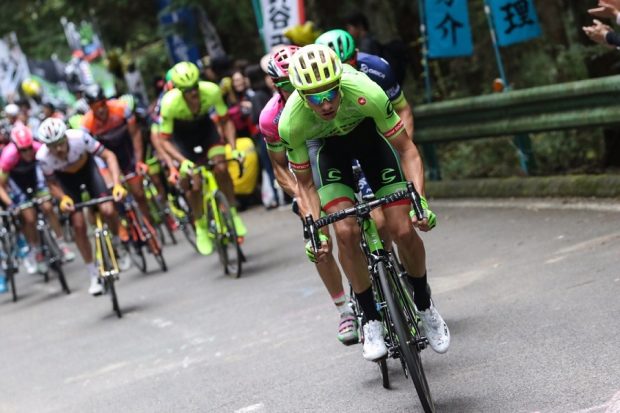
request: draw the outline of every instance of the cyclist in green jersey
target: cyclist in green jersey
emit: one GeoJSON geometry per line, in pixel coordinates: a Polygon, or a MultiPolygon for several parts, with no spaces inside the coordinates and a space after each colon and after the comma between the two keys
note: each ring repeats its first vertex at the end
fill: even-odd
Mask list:
{"type": "MultiPolygon", "coordinates": [[[[235,148],[236,133],[234,125],[227,115],[228,108],[224,102],[219,88],[216,84],[199,80],[199,71],[196,65],[190,62],[181,62],[172,67],[171,78],[175,87],[164,95],[161,105],[160,143],[165,152],[180,164],[181,175],[187,175],[199,164],[209,159],[215,161],[216,165],[213,170],[219,187],[226,195],[231,205],[236,204],[232,180],[225,162],[225,150],[224,142],[218,131],[219,126],[233,150],[233,156],[240,159],[241,155],[235,148]],[[214,116],[217,127],[211,117],[211,109],[215,112],[214,116]]],[[[198,251],[207,256],[213,252],[213,244],[208,235],[206,218],[203,207],[202,178],[198,173],[181,179],[180,183],[183,189],[189,190],[189,199],[195,219],[198,251]]],[[[239,236],[244,236],[247,231],[234,206],[231,210],[236,231],[239,236]]],[[[171,174],[178,174],[176,170],[171,170],[171,174]]]]}
{"type": "MultiPolygon", "coordinates": [[[[398,248],[399,254],[408,273],[407,281],[414,293],[414,302],[419,312],[425,334],[434,350],[441,353],[447,351],[450,340],[449,330],[431,299],[427,281],[424,245],[414,228],[427,232],[435,226],[435,217],[429,209],[424,194],[424,179],[422,161],[402,122],[384,91],[363,73],[345,69],[336,54],[325,45],[307,45],[293,55],[289,68],[290,79],[296,91],[287,101],[279,123],[279,132],[297,181],[297,194],[300,198],[300,210],[303,215],[311,214],[317,220],[322,209],[330,213],[352,206],[355,199],[355,187],[351,165],[352,159],[358,159],[376,196],[381,197],[406,188],[406,180],[412,181],[421,195],[426,217],[419,222],[411,212],[409,202],[397,202],[385,207],[386,226],[398,248]],[[323,139],[322,145],[317,154],[317,163],[322,186],[317,193],[313,182],[306,141],[310,139],[323,139]]],[[[365,316],[363,354],[367,360],[376,360],[388,354],[383,338],[383,329],[372,293],[365,259],[359,246],[361,235],[354,218],[350,218],[334,224],[340,255],[340,262],[351,284],[365,316]]],[[[315,258],[320,260],[327,256],[328,244],[325,239],[315,258]]]]}

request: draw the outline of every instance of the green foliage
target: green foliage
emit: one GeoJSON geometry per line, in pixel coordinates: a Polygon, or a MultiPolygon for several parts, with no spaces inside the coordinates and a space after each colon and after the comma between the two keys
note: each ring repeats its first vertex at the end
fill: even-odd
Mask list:
{"type": "Polygon", "coordinates": [[[443,179],[456,179],[511,176],[519,173],[518,161],[515,149],[509,137],[499,139],[486,139],[471,141],[446,143],[438,145],[439,160],[442,170],[443,179]]]}
{"type": "Polygon", "coordinates": [[[538,163],[539,175],[546,175],[568,173],[600,172],[604,149],[602,143],[600,130],[589,130],[585,131],[567,131],[532,134],[533,149],[538,163]]]}

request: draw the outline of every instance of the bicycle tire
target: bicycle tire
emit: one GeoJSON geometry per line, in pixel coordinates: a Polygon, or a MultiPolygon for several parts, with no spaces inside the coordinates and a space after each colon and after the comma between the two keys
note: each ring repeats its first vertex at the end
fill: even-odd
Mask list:
{"type": "Polygon", "coordinates": [[[142,249],[142,241],[139,235],[141,231],[139,227],[141,223],[138,220],[138,210],[135,209],[126,211],[125,218],[127,222],[127,232],[129,235],[129,239],[127,242],[123,242],[123,247],[128,254],[132,263],[143,273],[147,273],[147,267],[146,258],[142,249]]]}
{"type": "Polygon", "coordinates": [[[123,244],[123,246],[129,255],[131,262],[143,273],[147,273],[147,267],[146,258],[142,249],[135,240],[131,240],[123,244]]]}
{"type": "Polygon", "coordinates": [[[388,389],[390,389],[390,385],[389,374],[387,366],[387,358],[382,358],[384,359],[380,359],[378,363],[382,379],[382,384],[383,388],[388,389]]]}
{"type": "Polygon", "coordinates": [[[7,281],[8,282],[9,282],[11,286],[12,300],[13,302],[17,302],[18,298],[16,285],[15,280],[15,276],[16,272],[12,265],[7,265],[6,273],[7,281]]]}
{"type": "MultiPolygon", "coordinates": [[[[113,311],[116,313],[118,318],[122,318],[122,312],[119,305],[116,291],[115,286],[115,275],[109,275],[101,277],[104,284],[106,291],[110,293],[111,297],[113,311]]],[[[112,253],[108,249],[108,243],[107,243],[104,235],[100,235],[100,243],[102,251],[103,267],[105,271],[109,273],[113,271],[113,267],[111,255],[112,253]]]]}
{"type": "Polygon", "coordinates": [[[435,407],[422,364],[419,352],[415,343],[409,343],[416,338],[411,335],[411,328],[408,327],[402,310],[399,304],[406,301],[398,297],[398,291],[394,288],[392,284],[400,282],[392,269],[388,270],[383,261],[379,261],[376,265],[376,269],[379,276],[379,280],[384,293],[388,311],[396,334],[402,362],[413,382],[420,402],[425,412],[426,413],[435,413],[435,407]]]}
{"type": "Polygon", "coordinates": [[[213,212],[219,214],[220,221],[224,226],[223,231],[216,235],[216,243],[221,260],[225,273],[233,278],[240,278],[242,271],[243,256],[234,225],[229,203],[223,192],[217,190],[213,195],[217,205],[217,211],[213,212]]]}
{"type": "Polygon", "coordinates": [[[175,202],[178,208],[183,211],[184,215],[183,217],[179,219],[179,225],[185,237],[195,250],[198,253],[198,249],[196,241],[196,234],[194,225],[192,220],[192,216],[188,201],[185,198],[183,194],[178,194],[175,202]]]}
{"type": "Polygon", "coordinates": [[[62,253],[56,241],[50,232],[49,228],[46,228],[41,231],[41,241],[47,245],[47,252],[49,256],[47,257],[49,267],[55,271],[56,273],[62,289],[66,294],[70,294],[70,290],[62,267],[62,253]]]}
{"type": "Polygon", "coordinates": [[[150,252],[153,256],[157,262],[160,268],[164,272],[168,271],[167,264],[163,255],[163,249],[157,236],[157,232],[152,226],[145,222],[146,229],[151,236],[147,235],[147,246],[150,252]]]}
{"type": "Polygon", "coordinates": [[[13,249],[10,244],[11,244],[11,240],[7,238],[11,235],[7,235],[2,237],[2,249],[5,256],[4,261],[6,265],[5,273],[7,280],[10,284],[11,288],[12,300],[13,302],[17,302],[18,298],[17,289],[15,281],[15,275],[18,271],[13,253],[13,249]]]}

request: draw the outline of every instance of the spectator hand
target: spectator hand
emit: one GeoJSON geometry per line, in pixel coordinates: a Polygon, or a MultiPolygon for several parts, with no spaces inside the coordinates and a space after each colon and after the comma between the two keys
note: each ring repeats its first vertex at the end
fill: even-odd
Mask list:
{"type": "Polygon", "coordinates": [[[612,31],[611,27],[606,25],[595,19],[593,26],[586,26],[582,28],[584,32],[590,39],[596,43],[603,45],[609,46],[605,38],[608,32],[612,31]]]}
{"type": "Polygon", "coordinates": [[[593,16],[597,18],[606,19],[610,19],[615,22],[618,14],[618,10],[616,8],[599,4],[599,7],[588,9],[588,13],[593,16]]]}

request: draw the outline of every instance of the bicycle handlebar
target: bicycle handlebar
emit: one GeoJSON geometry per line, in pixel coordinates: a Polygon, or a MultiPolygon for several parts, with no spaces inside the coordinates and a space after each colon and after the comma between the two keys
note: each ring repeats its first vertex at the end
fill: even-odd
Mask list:
{"type": "Polygon", "coordinates": [[[237,178],[242,178],[244,171],[243,159],[233,158],[229,158],[231,159],[226,159],[218,161],[214,161],[210,159],[205,163],[197,164],[195,168],[192,171],[192,173],[198,173],[202,167],[206,167],[207,169],[212,170],[216,166],[223,163],[237,162],[239,166],[239,174],[237,178]]]}
{"type": "Polygon", "coordinates": [[[93,199],[87,201],[74,204],[74,206],[75,210],[82,209],[89,207],[98,205],[106,202],[113,201],[114,201],[114,197],[110,195],[102,197],[93,199]]]}
{"type": "Polygon", "coordinates": [[[424,211],[421,204],[420,197],[412,182],[407,181],[407,191],[402,190],[378,199],[371,201],[358,203],[352,207],[330,214],[315,221],[311,215],[308,215],[303,219],[304,233],[305,238],[309,238],[316,253],[320,247],[320,242],[318,230],[323,227],[344,219],[351,216],[361,217],[365,217],[369,216],[371,210],[381,206],[401,200],[407,199],[411,200],[412,208],[418,220],[425,219],[424,211]]]}

